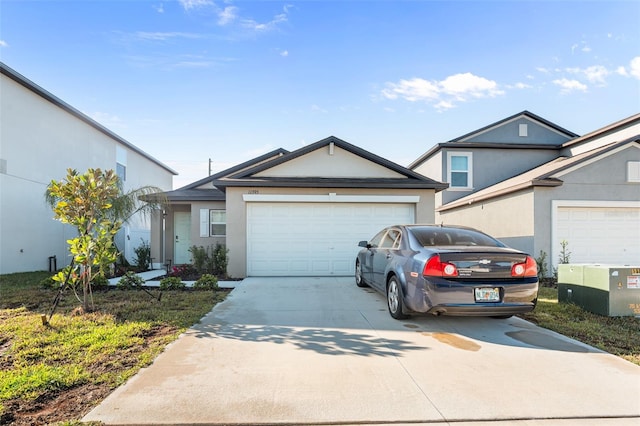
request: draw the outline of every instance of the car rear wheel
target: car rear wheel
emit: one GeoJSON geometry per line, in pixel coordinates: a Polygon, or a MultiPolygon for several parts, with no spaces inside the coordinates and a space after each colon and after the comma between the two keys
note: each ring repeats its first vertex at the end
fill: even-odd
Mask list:
{"type": "Polygon", "coordinates": [[[362,275],[362,269],[359,260],[356,260],[355,271],[355,277],[356,285],[359,287],[366,287],[368,286],[365,281],[362,275]]]}
{"type": "Polygon", "coordinates": [[[399,320],[407,318],[407,315],[404,314],[402,310],[402,292],[401,287],[396,276],[395,275],[390,277],[387,286],[387,300],[389,312],[392,317],[399,320]]]}

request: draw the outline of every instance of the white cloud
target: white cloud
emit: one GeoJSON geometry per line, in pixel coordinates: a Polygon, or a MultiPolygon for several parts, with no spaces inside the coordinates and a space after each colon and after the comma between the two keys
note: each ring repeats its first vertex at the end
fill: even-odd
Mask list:
{"type": "Polygon", "coordinates": [[[237,19],[238,13],[238,8],[234,6],[228,6],[218,12],[218,24],[222,26],[228,25],[237,19]]]}
{"type": "Polygon", "coordinates": [[[199,34],[192,33],[176,32],[145,32],[139,31],[134,34],[136,38],[144,40],[157,41],[165,41],[169,39],[180,38],[193,39],[202,38],[203,36],[199,34]]]}
{"type": "Polygon", "coordinates": [[[205,6],[214,5],[212,4],[214,3],[209,0],[179,0],[179,2],[185,10],[189,10],[199,8],[205,6]]]}
{"type": "Polygon", "coordinates": [[[288,21],[288,18],[290,6],[287,5],[283,7],[283,13],[278,14],[274,16],[272,20],[264,23],[260,23],[252,19],[241,19],[241,25],[246,28],[258,32],[267,32],[276,29],[279,25],[288,21]]]}
{"type": "Polygon", "coordinates": [[[566,71],[573,74],[577,74],[582,76],[587,79],[591,83],[596,84],[602,86],[606,84],[606,77],[611,73],[606,67],[599,65],[595,65],[583,69],[579,68],[567,68],[566,71]]]}
{"type": "Polygon", "coordinates": [[[626,77],[630,76],[629,75],[626,70],[624,66],[619,66],[616,70],[615,72],[620,75],[626,77]]]}
{"type": "Polygon", "coordinates": [[[583,70],[583,72],[589,82],[601,85],[604,85],[606,82],[606,77],[610,74],[609,70],[605,67],[600,65],[595,65],[597,66],[592,66],[587,68],[583,70]]]}
{"type": "Polygon", "coordinates": [[[588,87],[584,84],[576,80],[571,80],[564,78],[560,79],[553,80],[553,83],[561,87],[561,93],[569,93],[575,91],[579,91],[586,92],[588,87]]]}
{"type": "Polygon", "coordinates": [[[164,7],[163,3],[158,4],[160,5],[153,5],[152,7],[159,13],[164,13],[164,7]]]}
{"type": "Polygon", "coordinates": [[[394,100],[400,98],[412,102],[421,101],[434,103],[436,109],[449,109],[454,107],[456,103],[468,101],[475,98],[495,97],[504,93],[494,81],[468,73],[459,73],[448,77],[440,81],[430,81],[419,78],[415,78],[408,80],[401,80],[396,83],[386,83],[386,87],[381,93],[384,98],[394,100]]]}
{"type": "Polygon", "coordinates": [[[9,46],[7,42],[3,40],[0,40],[0,48],[4,47],[8,47],[9,46]]]}
{"type": "Polygon", "coordinates": [[[633,58],[630,63],[630,67],[629,74],[638,79],[640,79],[640,56],[636,56],[638,57],[633,58]]]}
{"type": "Polygon", "coordinates": [[[284,57],[288,57],[289,53],[287,50],[284,50],[280,52],[280,56],[284,57]]]}

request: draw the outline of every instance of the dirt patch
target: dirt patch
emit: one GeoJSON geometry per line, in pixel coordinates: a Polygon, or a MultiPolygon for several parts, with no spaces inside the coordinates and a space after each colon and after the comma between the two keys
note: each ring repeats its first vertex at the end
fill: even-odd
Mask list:
{"type": "MultiPolygon", "coordinates": [[[[48,393],[34,400],[27,401],[20,399],[4,401],[5,411],[0,417],[0,425],[14,425],[18,426],[35,425],[42,425],[71,420],[79,420],[111,393],[113,389],[109,384],[86,383],[82,385],[67,389],[48,393]]],[[[167,335],[173,334],[176,330],[172,327],[162,326],[153,328],[149,333],[144,336],[145,342],[140,347],[148,345],[152,341],[167,335]]],[[[129,351],[114,354],[109,361],[110,366],[119,365],[125,367],[130,366],[135,354],[129,351]]]]}

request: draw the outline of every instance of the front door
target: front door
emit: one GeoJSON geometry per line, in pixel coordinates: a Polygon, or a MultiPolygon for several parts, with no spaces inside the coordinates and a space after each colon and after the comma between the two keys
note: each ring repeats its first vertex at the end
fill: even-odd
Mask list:
{"type": "Polygon", "coordinates": [[[184,264],[191,263],[191,257],[189,251],[191,244],[190,234],[191,230],[191,212],[174,212],[174,229],[175,233],[174,238],[174,264],[184,264]]]}

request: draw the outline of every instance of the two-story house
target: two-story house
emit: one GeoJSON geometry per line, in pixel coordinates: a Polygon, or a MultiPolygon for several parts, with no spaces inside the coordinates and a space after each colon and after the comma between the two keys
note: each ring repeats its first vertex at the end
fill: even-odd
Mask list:
{"type": "MultiPolygon", "coordinates": [[[[122,180],[124,191],[148,185],[153,185],[165,190],[171,189],[175,171],[1,62],[0,65],[0,274],[66,267],[70,260],[66,240],[75,236],[75,229],[54,220],[51,207],[46,204],[44,194],[50,181],[64,179],[68,167],[83,172],[90,168],[115,169],[122,180]]],[[[135,260],[134,249],[145,241],[150,243],[150,221],[135,216],[117,235],[116,242],[130,262],[135,260]]],[[[156,262],[161,262],[160,242],[151,241],[152,256],[156,262]]]]}
{"type": "Polygon", "coordinates": [[[537,257],[546,253],[550,268],[557,265],[563,241],[570,256],[570,261],[576,263],[640,264],[640,113],[592,132],[581,137],[529,112],[525,111],[450,141],[436,145],[411,164],[409,168],[426,176],[449,183],[449,187],[436,195],[436,221],[475,227],[499,238],[509,245],[526,251],[537,257]]]}

